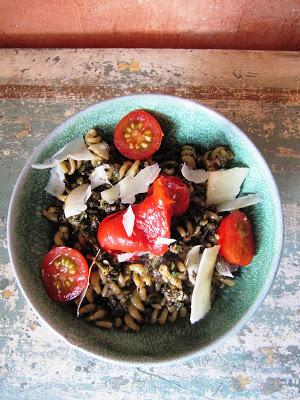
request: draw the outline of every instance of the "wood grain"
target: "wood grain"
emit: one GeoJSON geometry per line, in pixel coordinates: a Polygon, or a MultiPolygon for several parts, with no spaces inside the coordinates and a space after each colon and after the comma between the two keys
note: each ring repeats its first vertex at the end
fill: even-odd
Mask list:
{"type": "Polygon", "coordinates": [[[0,389],[7,399],[74,399],[74,392],[79,399],[134,399],[143,395],[143,399],[249,399],[299,399],[299,321],[300,209],[299,204],[300,194],[299,71],[300,53],[163,50],[108,50],[0,50],[0,191],[0,316],[1,348],[5,349],[0,355],[0,389]],[[71,349],[40,324],[22,297],[14,279],[8,257],[5,235],[6,216],[9,199],[15,180],[33,149],[58,124],[81,109],[100,99],[132,93],[159,92],[192,98],[217,110],[233,121],[246,132],[264,154],[274,174],[282,195],[285,219],[285,244],[281,265],[271,292],[250,322],[221,348],[197,360],[163,368],[147,368],[129,369],[101,363],[71,349]]]}

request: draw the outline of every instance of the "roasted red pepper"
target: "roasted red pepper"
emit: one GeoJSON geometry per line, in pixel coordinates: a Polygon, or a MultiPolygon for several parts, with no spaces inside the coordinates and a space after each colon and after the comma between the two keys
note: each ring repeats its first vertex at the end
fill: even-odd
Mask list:
{"type": "Polygon", "coordinates": [[[145,200],[138,204],[133,205],[132,208],[135,218],[134,227],[132,235],[128,238],[123,225],[123,216],[126,211],[126,209],[106,217],[99,225],[97,238],[101,246],[104,250],[113,254],[135,252],[150,252],[161,257],[167,250],[167,245],[159,245],[155,243],[158,238],[170,238],[171,209],[173,202],[170,198],[168,191],[160,176],[153,184],[153,191],[151,195],[147,196],[145,200]]]}
{"type": "MultiPolygon", "coordinates": [[[[172,216],[179,216],[184,214],[187,210],[189,206],[190,202],[190,197],[189,190],[187,186],[179,177],[171,176],[160,176],[159,178],[162,182],[167,188],[169,197],[173,200],[172,211],[172,216]]],[[[153,190],[153,186],[151,186],[148,191],[148,195],[152,194],[153,190]]]]}

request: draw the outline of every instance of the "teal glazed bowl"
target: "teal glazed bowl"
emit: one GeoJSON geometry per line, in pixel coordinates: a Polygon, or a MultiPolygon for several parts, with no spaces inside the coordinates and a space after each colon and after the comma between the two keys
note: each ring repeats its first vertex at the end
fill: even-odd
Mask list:
{"type": "Polygon", "coordinates": [[[262,302],[270,289],[278,268],[281,253],[283,237],[283,223],[281,203],[274,179],[263,157],[247,136],[229,120],[208,108],[186,99],[156,94],[144,94],[117,98],[100,102],[87,108],[68,119],[46,137],[27,162],[16,184],[11,200],[8,219],[8,241],[10,257],[18,283],[25,297],[42,321],[63,339],[76,348],[102,360],[129,365],[157,364],[189,359],[213,349],[223,341],[243,327],[262,302]],[[83,134],[92,127],[99,127],[104,138],[113,135],[114,127],[123,116],[135,109],[144,109],[150,111],[159,121],[165,134],[165,145],[171,146],[176,142],[180,144],[197,144],[205,149],[219,145],[225,145],[231,148],[235,155],[235,165],[250,167],[249,174],[242,188],[242,193],[255,193],[261,196],[262,202],[247,209],[254,223],[256,238],[256,254],[251,265],[242,269],[242,273],[236,279],[236,285],[219,293],[205,319],[191,326],[188,318],[161,326],[152,325],[144,326],[138,334],[115,330],[107,331],[101,330],[75,317],[73,305],[53,303],[46,294],[40,278],[40,264],[43,254],[49,250],[53,233],[51,224],[41,217],[41,211],[52,203],[51,197],[44,191],[49,175],[49,170],[35,170],[30,167],[33,162],[40,162],[57,152],[64,144],[83,134]]]}

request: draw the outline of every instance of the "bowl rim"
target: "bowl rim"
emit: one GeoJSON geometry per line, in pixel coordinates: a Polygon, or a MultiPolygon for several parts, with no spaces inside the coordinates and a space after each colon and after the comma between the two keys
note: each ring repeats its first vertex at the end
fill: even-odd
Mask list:
{"type": "Polygon", "coordinates": [[[41,321],[45,325],[58,337],[73,348],[78,350],[87,355],[102,361],[118,365],[133,367],[169,365],[192,360],[199,357],[204,356],[210,351],[218,349],[220,345],[238,332],[247,323],[264,300],[273,284],[278,270],[283,248],[284,231],[283,212],[280,193],[276,182],[264,157],[253,142],[249,138],[246,134],[231,121],[221,114],[207,106],[201,104],[196,101],[178,96],[167,95],[158,93],[152,93],[150,94],[135,94],[111,98],[99,101],[81,110],[65,120],[56,127],[50,134],[46,136],[34,150],[25,164],[16,181],[11,197],[9,205],[7,223],[7,236],[9,257],[18,286],[27,302],[41,321]],[[234,133],[243,138],[251,150],[257,154],[263,164],[268,175],[267,179],[272,182],[276,201],[275,207],[278,209],[277,228],[278,244],[281,248],[274,257],[272,269],[266,280],[262,289],[254,302],[245,314],[241,317],[239,321],[228,330],[224,335],[210,343],[196,350],[188,351],[181,355],[168,356],[167,358],[154,361],[135,356],[140,361],[135,361],[130,359],[126,360],[117,356],[112,357],[93,352],[71,341],[61,333],[49,322],[40,314],[31,301],[32,294],[27,294],[21,283],[18,273],[17,265],[18,261],[15,255],[15,249],[12,228],[15,224],[14,209],[19,196],[22,191],[23,183],[29,173],[31,165],[44,148],[45,144],[62,131],[65,127],[74,122],[81,116],[88,112],[96,109],[104,103],[112,103],[120,99],[135,99],[150,98],[154,99],[158,97],[170,101],[186,102],[198,107],[220,121],[230,125],[234,133]]]}

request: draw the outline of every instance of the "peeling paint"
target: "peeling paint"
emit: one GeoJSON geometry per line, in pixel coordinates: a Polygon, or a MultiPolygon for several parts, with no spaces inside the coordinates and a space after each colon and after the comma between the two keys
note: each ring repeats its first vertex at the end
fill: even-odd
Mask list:
{"type": "Polygon", "coordinates": [[[251,381],[250,377],[247,375],[238,375],[238,376],[234,378],[234,385],[237,391],[243,390],[242,391],[244,390],[250,385],[251,381]]]}
{"type": "Polygon", "coordinates": [[[136,72],[140,72],[140,65],[139,61],[135,60],[134,60],[130,62],[119,62],[117,63],[119,71],[124,72],[122,71],[136,72]]]}
{"type": "Polygon", "coordinates": [[[14,295],[12,291],[10,289],[6,289],[2,291],[2,298],[7,299],[8,299],[14,295]]]}

